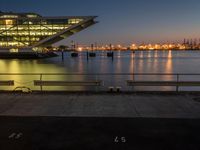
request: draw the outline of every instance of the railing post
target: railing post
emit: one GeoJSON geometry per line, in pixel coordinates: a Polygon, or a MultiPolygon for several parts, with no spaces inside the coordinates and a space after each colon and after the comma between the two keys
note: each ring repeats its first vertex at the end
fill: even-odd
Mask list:
{"type": "Polygon", "coordinates": [[[89,55],[88,50],[86,54],[87,56],[87,62],[89,59],[89,55]]]}
{"type": "MultiPolygon", "coordinates": [[[[97,83],[97,78],[98,78],[96,73],[95,78],[95,79],[97,83]]],[[[96,84],[95,90],[97,93],[97,86],[96,84]]]]}
{"type": "Polygon", "coordinates": [[[179,92],[179,84],[178,86],[179,82],[179,74],[177,74],[177,81],[176,92],[179,92]]]}
{"type": "MultiPolygon", "coordinates": [[[[40,81],[42,81],[42,74],[40,74],[40,81]]],[[[43,91],[42,84],[40,86],[40,90],[43,91]]]]}
{"type": "Polygon", "coordinates": [[[64,61],[64,51],[62,50],[61,54],[62,52],[62,61],[64,61]]]}
{"type": "MultiPolygon", "coordinates": [[[[135,81],[135,74],[133,72],[133,81],[135,81]]],[[[132,85],[132,90],[135,91],[135,87],[133,86],[132,85]]]]}

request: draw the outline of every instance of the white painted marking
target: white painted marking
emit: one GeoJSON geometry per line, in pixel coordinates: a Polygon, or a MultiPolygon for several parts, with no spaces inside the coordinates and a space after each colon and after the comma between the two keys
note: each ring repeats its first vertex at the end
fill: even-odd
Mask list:
{"type": "Polygon", "coordinates": [[[21,138],[23,134],[22,133],[18,133],[15,137],[15,139],[17,139],[21,138]]]}
{"type": "Polygon", "coordinates": [[[8,136],[9,139],[18,139],[22,137],[23,135],[23,133],[19,132],[21,133],[13,133],[8,136]]]}
{"type": "Polygon", "coordinates": [[[10,138],[8,139],[14,138],[16,134],[17,133],[13,133],[7,137],[10,138]]]}

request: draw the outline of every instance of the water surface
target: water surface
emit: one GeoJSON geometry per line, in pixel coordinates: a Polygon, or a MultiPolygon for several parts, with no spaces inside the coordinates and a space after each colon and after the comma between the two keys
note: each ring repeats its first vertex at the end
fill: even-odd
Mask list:
{"type": "MultiPolygon", "coordinates": [[[[106,51],[97,51],[97,56],[94,58],[90,58],[87,61],[86,52],[80,52],[80,56],[76,58],[72,58],[70,52],[66,52],[64,55],[64,62],[59,53],[60,57],[56,57],[47,59],[33,60],[19,60],[15,59],[9,60],[0,59],[0,72],[3,73],[74,73],[72,74],[81,73],[146,73],[200,73],[199,67],[200,65],[200,51],[137,51],[134,53],[131,51],[114,51],[114,59],[106,57],[106,51]]],[[[43,79],[46,80],[75,80],[73,81],[82,80],[97,80],[95,79],[104,80],[105,86],[100,88],[106,89],[110,86],[120,86],[127,90],[131,90],[131,88],[126,86],[126,80],[130,80],[134,79],[139,80],[174,80],[177,78],[174,76],[131,76],[81,76],[74,75],[70,76],[61,76],[44,76],[43,79]]],[[[3,79],[10,79],[16,81],[16,86],[26,86],[32,89],[39,89],[32,85],[34,80],[40,80],[39,76],[21,76],[15,75],[9,76],[5,76],[1,75],[0,78],[3,79]]],[[[187,77],[183,76],[180,80],[200,80],[200,76],[193,76],[187,77]]],[[[56,89],[67,89],[82,90],[86,87],[75,87],[71,88],[67,87],[60,87],[56,89]]],[[[162,87],[161,90],[173,90],[173,87],[162,87]]],[[[55,89],[55,87],[51,88],[49,87],[46,89],[55,89]]],[[[9,88],[1,87],[1,89],[7,89],[9,88]]]]}

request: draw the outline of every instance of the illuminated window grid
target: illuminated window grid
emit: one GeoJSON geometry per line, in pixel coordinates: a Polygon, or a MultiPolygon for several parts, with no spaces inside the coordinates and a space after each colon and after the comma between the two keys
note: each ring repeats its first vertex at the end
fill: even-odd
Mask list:
{"type": "Polygon", "coordinates": [[[47,21],[42,20],[38,21],[39,20],[34,21],[30,20],[14,20],[9,19],[9,21],[5,20],[0,20],[0,47],[7,47],[11,46],[18,47],[30,46],[47,37],[55,34],[63,30],[64,29],[66,29],[71,25],[81,20],[74,19],[76,20],[67,21],[69,20],[63,20],[63,22],[59,22],[59,24],[55,24],[47,21]]]}

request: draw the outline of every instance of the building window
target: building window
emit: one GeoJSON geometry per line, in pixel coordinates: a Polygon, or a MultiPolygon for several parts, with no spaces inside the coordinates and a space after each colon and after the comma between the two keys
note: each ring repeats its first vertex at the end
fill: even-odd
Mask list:
{"type": "Polygon", "coordinates": [[[37,18],[39,16],[35,14],[27,14],[29,15],[25,15],[29,18],[37,18]]]}
{"type": "Polygon", "coordinates": [[[14,24],[14,20],[7,20],[9,19],[5,20],[5,24],[8,25],[13,25],[14,24]]]}
{"type": "Polygon", "coordinates": [[[70,24],[76,24],[82,21],[84,19],[69,19],[68,22],[70,24]]]}
{"type": "Polygon", "coordinates": [[[16,53],[20,50],[12,48],[11,50],[10,48],[10,52],[15,53],[16,53]]]}
{"type": "Polygon", "coordinates": [[[0,18],[18,18],[18,16],[14,15],[4,15],[0,16],[0,18]]]}

